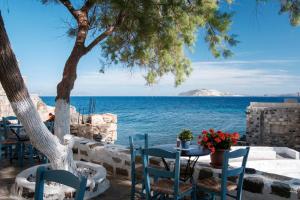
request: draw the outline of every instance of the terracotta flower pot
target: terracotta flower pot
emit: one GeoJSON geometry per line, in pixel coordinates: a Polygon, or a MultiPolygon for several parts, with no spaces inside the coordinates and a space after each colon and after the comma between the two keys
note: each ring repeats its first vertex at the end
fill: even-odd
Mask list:
{"type": "Polygon", "coordinates": [[[210,163],[212,167],[217,168],[222,168],[223,165],[224,153],[226,150],[227,149],[217,149],[215,152],[210,154],[211,162],[212,163],[210,163]]]}

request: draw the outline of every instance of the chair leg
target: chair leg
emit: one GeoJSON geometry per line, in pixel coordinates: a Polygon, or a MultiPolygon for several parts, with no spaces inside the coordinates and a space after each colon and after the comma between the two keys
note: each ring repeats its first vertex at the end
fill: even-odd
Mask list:
{"type": "Polygon", "coordinates": [[[0,142],[0,162],[2,158],[2,152],[3,154],[2,149],[2,144],[0,142]]]}
{"type": "Polygon", "coordinates": [[[21,167],[23,167],[23,163],[24,151],[23,143],[18,143],[18,148],[17,152],[18,150],[18,155],[19,167],[23,168],[21,167]]]}
{"type": "Polygon", "coordinates": [[[131,200],[134,200],[135,198],[135,176],[133,173],[131,176],[131,200]]]}
{"type": "Polygon", "coordinates": [[[216,200],[215,194],[211,194],[211,200],[216,200]]]}
{"type": "Polygon", "coordinates": [[[10,163],[11,164],[12,164],[13,156],[12,145],[9,145],[8,148],[8,156],[10,163]]]}
{"type": "Polygon", "coordinates": [[[30,143],[28,147],[29,155],[30,164],[32,167],[34,163],[33,160],[33,147],[30,143]]]}
{"type": "Polygon", "coordinates": [[[191,196],[192,194],[192,200],[197,200],[197,191],[196,187],[193,187],[193,190],[191,196]]]}
{"type": "Polygon", "coordinates": [[[131,200],[134,200],[135,198],[135,187],[133,184],[131,187],[131,200]]]}
{"type": "Polygon", "coordinates": [[[7,146],[2,147],[4,148],[4,157],[7,159],[9,155],[8,154],[8,150],[7,146]]]}

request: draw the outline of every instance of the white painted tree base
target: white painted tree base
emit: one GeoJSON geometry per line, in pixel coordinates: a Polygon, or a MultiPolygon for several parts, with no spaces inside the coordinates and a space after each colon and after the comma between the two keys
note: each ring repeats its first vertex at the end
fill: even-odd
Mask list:
{"type": "Polygon", "coordinates": [[[66,100],[62,99],[58,99],[56,100],[55,111],[55,118],[54,131],[55,135],[59,138],[62,144],[64,144],[64,136],[70,134],[70,105],[66,100]]]}
{"type": "MultiPolygon", "coordinates": [[[[86,168],[90,169],[95,172],[89,179],[88,181],[84,199],[90,199],[95,197],[99,195],[105,191],[110,187],[110,182],[106,178],[106,170],[103,166],[96,164],[88,162],[79,161],[75,161],[78,168],[86,168]]],[[[15,183],[12,189],[12,198],[17,199],[33,199],[34,195],[35,185],[35,181],[29,181],[28,178],[33,175],[35,178],[36,168],[43,165],[39,165],[27,169],[18,174],[15,180],[15,183]]],[[[64,199],[70,195],[74,190],[70,187],[59,185],[45,185],[44,194],[44,200],[51,200],[64,199]]],[[[51,164],[43,164],[47,167],[51,164]]]]}

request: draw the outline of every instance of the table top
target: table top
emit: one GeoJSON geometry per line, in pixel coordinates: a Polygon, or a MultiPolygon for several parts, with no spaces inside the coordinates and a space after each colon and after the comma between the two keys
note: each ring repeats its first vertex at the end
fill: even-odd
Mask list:
{"type": "MultiPolygon", "coordinates": [[[[210,154],[210,151],[207,149],[206,149],[199,145],[190,145],[189,149],[181,149],[181,155],[182,157],[199,156],[205,156],[210,154]]],[[[176,151],[181,148],[176,147],[176,144],[164,144],[160,145],[156,145],[151,147],[152,148],[158,148],[171,152],[176,152],[176,151]]]]}

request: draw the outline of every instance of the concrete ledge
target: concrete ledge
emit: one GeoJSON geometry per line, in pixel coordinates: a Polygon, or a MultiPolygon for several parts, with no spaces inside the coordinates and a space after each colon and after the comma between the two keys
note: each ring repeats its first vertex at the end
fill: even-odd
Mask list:
{"type": "Polygon", "coordinates": [[[287,147],[273,147],[273,148],[277,153],[278,154],[283,156],[287,156],[293,159],[295,159],[299,160],[300,158],[299,152],[295,150],[291,149],[287,147]]]}
{"type": "MultiPolygon", "coordinates": [[[[108,189],[110,185],[109,181],[106,178],[106,171],[104,167],[100,165],[80,161],[76,161],[77,168],[83,170],[90,169],[90,173],[85,193],[84,199],[90,199],[95,197],[102,193],[108,189]]],[[[15,183],[12,189],[12,197],[16,199],[31,199],[34,197],[35,185],[35,181],[36,171],[39,166],[49,167],[50,164],[44,164],[42,165],[37,165],[29,168],[19,173],[16,178],[15,183]]],[[[68,199],[74,196],[74,189],[67,186],[54,184],[50,185],[45,184],[44,198],[45,200],[60,199],[68,199]]]]}
{"type": "MultiPolygon", "coordinates": [[[[250,153],[245,176],[244,189],[244,194],[243,199],[248,200],[259,199],[263,200],[292,199],[298,199],[298,194],[300,198],[300,167],[299,152],[283,147],[255,147],[250,147],[250,153]],[[286,157],[283,155],[289,155],[286,157]]],[[[129,179],[131,177],[130,170],[130,153],[127,147],[120,145],[105,144],[77,137],[75,140],[75,145],[73,150],[75,159],[90,161],[104,166],[109,174],[120,178],[121,177],[129,179]]],[[[222,170],[213,168],[209,165],[210,161],[210,156],[199,157],[193,176],[195,180],[200,180],[209,177],[219,177],[222,170]]],[[[161,159],[154,158],[150,158],[150,163],[161,166],[163,166],[161,159]]],[[[229,163],[233,167],[241,165],[241,160],[235,159],[229,163]]],[[[141,167],[141,157],[136,158],[137,167],[141,167]]],[[[143,174],[137,172],[137,176],[141,179],[143,174]]],[[[186,159],[183,158],[181,164],[185,165],[186,159]]],[[[237,149],[243,147],[233,147],[232,150],[237,149]]],[[[173,166],[172,162],[168,161],[171,167],[173,166]]]]}

